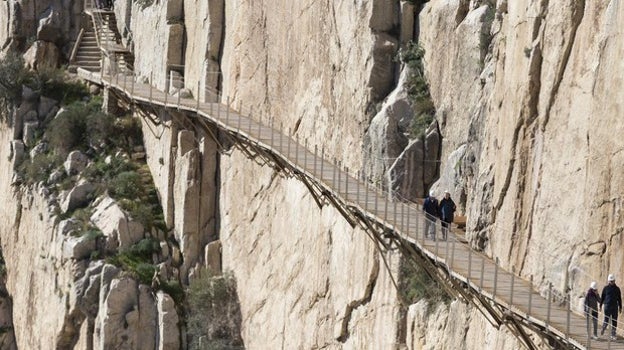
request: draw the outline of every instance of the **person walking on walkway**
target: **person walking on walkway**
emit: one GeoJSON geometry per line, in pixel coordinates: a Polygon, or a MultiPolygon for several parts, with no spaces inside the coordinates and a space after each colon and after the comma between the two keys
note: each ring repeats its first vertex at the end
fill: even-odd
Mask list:
{"type": "Polygon", "coordinates": [[[611,339],[616,340],[616,334],[618,313],[622,313],[622,302],[620,289],[615,282],[615,278],[613,274],[608,274],[608,284],[603,288],[601,296],[600,306],[604,306],[604,321],[602,326],[601,335],[604,334],[610,320],[611,326],[611,339]]]}
{"type": "Polygon", "coordinates": [[[456,206],[454,202],[451,198],[449,191],[445,191],[444,198],[440,202],[439,207],[439,211],[441,220],[442,230],[442,239],[446,240],[449,228],[454,219],[454,213],[456,210],[456,206]]]}
{"type": "Polygon", "coordinates": [[[429,236],[435,240],[436,231],[435,227],[439,212],[438,201],[435,197],[434,193],[430,192],[429,196],[425,199],[423,205],[423,209],[425,216],[425,236],[429,236]]]}
{"type": "Polygon", "coordinates": [[[587,316],[588,328],[588,333],[590,330],[590,320],[593,325],[593,334],[592,339],[598,339],[597,335],[598,321],[598,305],[601,301],[601,298],[597,290],[597,284],[594,280],[590,285],[585,297],[584,304],[584,310],[587,316]]]}

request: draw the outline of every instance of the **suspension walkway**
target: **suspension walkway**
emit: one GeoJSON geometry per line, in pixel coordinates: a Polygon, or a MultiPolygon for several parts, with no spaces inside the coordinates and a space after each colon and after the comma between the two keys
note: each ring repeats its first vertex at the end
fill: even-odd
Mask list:
{"type": "MultiPolygon", "coordinates": [[[[554,297],[551,287],[545,297],[533,290],[531,283],[500,267],[497,262],[473,250],[456,232],[450,232],[446,241],[425,238],[425,218],[419,205],[391,200],[388,194],[372,186],[360,176],[326,159],[324,150],[310,147],[284,133],[281,126],[276,128],[272,123],[264,124],[235,110],[229,103],[205,102],[185,97],[178,91],[175,95],[158,90],[146,79],[139,79],[128,69],[94,71],[91,64],[86,71],[78,67],[78,75],[84,79],[102,85],[127,104],[146,110],[161,108],[177,111],[203,126],[218,143],[226,140],[249,156],[303,182],[319,206],[332,204],[353,227],[361,226],[381,249],[399,249],[405,257],[419,264],[450,294],[473,304],[497,328],[504,325],[529,349],[537,349],[545,344],[557,349],[624,349],[623,340],[613,340],[605,336],[593,341],[588,335],[588,323],[585,317],[571,310],[569,297],[562,300],[554,297]]],[[[96,33],[102,20],[94,20],[96,33]]],[[[226,100],[220,96],[216,101],[226,100]]],[[[92,10],[91,17],[98,13],[92,10]]]]}

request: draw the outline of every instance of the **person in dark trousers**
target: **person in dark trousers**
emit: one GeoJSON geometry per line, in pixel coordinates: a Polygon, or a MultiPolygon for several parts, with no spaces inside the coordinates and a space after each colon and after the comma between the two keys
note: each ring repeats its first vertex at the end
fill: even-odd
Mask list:
{"type": "Polygon", "coordinates": [[[588,328],[588,332],[590,329],[590,320],[593,325],[593,334],[592,339],[598,339],[597,335],[598,321],[598,305],[601,301],[601,298],[597,290],[597,284],[594,280],[590,285],[585,297],[584,304],[584,310],[587,316],[588,328]]]}
{"type": "Polygon", "coordinates": [[[439,202],[439,211],[441,220],[442,228],[442,238],[446,241],[449,226],[453,222],[454,218],[454,213],[456,210],[456,206],[453,200],[451,199],[449,191],[445,191],[445,195],[443,199],[439,202]]]}
{"type": "Polygon", "coordinates": [[[426,219],[425,220],[425,236],[429,236],[435,240],[436,231],[435,227],[438,216],[438,201],[435,197],[434,193],[430,192],[429,196],[424,200],[423,206],[423,210],[425,214],[426,219]]]}
{"type": "Polygon", "coordinates": [[[622,313],[622,301],[620,288],[615,283],[615,278],[613,274],[608,274],[608,284],[603,288],[601,296],[600,306],[604,306],[604,320],[601,332],[601,336],[605,332],[610,320],[611,322],[611,339],[616,340],[616,334],[618,313],[622,313]]]}

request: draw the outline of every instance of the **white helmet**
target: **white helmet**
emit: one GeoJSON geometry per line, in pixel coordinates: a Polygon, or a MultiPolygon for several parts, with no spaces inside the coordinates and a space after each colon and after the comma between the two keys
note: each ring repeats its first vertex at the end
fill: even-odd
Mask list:
{"type": "Polygon", "coordinates": [[[590,285],[590,288],[593,290],[597,290],[597,283],[594,281],[592,281],[590,285]]]}
{"type": "Polygon", "coordinates": [[[609,274],[608,277],[608,282],[615,281],[615,278],[613,274],[609,274]]]}

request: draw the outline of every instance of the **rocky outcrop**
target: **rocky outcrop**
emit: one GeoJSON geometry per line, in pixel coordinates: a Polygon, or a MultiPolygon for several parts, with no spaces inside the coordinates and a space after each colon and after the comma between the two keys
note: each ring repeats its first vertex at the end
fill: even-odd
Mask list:
{"type": "Polygon", "coordinates": [[[108,197],[101,197],[96,202],[95,208],[90,220],[103,234],[106,240],[106,248],[113,251],[119,249],[123,250],[128,248],[133,244],[141,240],[144,236],[144,227],[139,223],[130,219],[128,216],[112,198],[108,197]]]}

